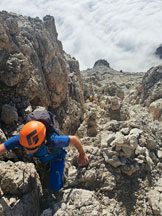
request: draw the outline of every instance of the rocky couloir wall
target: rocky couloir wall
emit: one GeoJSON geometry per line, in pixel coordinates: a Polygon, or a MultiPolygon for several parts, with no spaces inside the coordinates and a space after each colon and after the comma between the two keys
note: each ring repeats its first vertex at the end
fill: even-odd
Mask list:
{"type": "Polygon", "coordinates": [[[10,105],[17,111],[19,116],[22,117],[24,110],[31,105],[32,106],[43,106],[47,108],[51,108],[56,114],[60,121],[64,119],[63,129],[67,132],[69,129],[71,123],[78,125],[83,111],[83,104],[84,102],[82,84],[78,61],[73,58],[64,52],[61,42],[57,38],[58,35],[56,30],[54,18],[48,15],[41,20],[38,18],[32,18],[2,11],[0,14],[0,112],[4,104],[10,105]],[[71,114],[71,119],[66,119],[66,113],[71,114]]]}

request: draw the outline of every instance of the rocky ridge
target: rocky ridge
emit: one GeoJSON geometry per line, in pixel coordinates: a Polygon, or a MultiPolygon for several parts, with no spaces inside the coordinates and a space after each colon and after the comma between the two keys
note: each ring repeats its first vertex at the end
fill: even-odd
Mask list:
{"type": "Polygon", "coordinates": [[[8,13],[5,11],[0,12],[0,13],[0,92],[1,96],[0,101],[0,112],[2,109],[2,119],[4,123],[11,124],[14,122],[18,122],[20,118],[24,118],[23,114],[31,106],[30,112],[33,109],[32,106],[43,106],[49,109],[49,108],[56,114],[62,129],[68,132],[69,124],[73,124],[75,129],[78,125],[83,112],[83,102],[84,102],[81,77],[79,69],[79,62],[64,52],[61,42],[57,38],[57,33],[55,25],[55,21],[53,17],[48,15],[43,18],[43,21],[38,18],[23,17],[13,13],[8,13]],[[7,120],[5,119],[6,113],[5,115],[6,105],[13,113],[18,111],[19,117],[14,115],[13,119],[7,120]],[[65,116],[68,112],[68,116],[65,120],[65,116]],[[62,121],[64,117],[64,122],[62,121]]]}
{"type": "Polygon", "coordinates": [[[80,73],[78,62],[63,51],[61,43],[57,39],[57,34],[53,17],[46,16],[43,21],[4,12],[0,12],[1,23],[0,36],[0,58],[1,62],[0,75],[0,91],[1,97],[0,106],[1,116],[0,121],[1,125],[0,136],[1,142],[18,133],[24,124],[26,113],[36,109],[49,109],[55,113],[58,125],[64,134],[75,132],[80,137],[90,161],[89,166],[82,168],[78,166],[76,160],[77,152],[73,149],[68,149],[65,172],[65,184],[63,189],[56,198],[48,189],[48,169],[40,164],[37,160],[31,160],[18,150],[9,153],[1,157],[0,180],[0,215],[19,215],[64,216],[79,215],[108,216],[121,215],[125,216],[162,215],[161,203],[162,199],[162,178],[161,174],[162,168],[162,141],[161,137],[162,125],[162,65],[150,69],[145,73],[136,73],[120,72],[112,69],[106,60],[97,61],[92,69],[88,69],[80,73]],[[91,102],[87,99],[91,93],[95,96],[97,102],[91,102]],[[29,82],[33,83],[29,89],[29,82]],[[40,89],[36,88],[40,85],[40,89]]]}

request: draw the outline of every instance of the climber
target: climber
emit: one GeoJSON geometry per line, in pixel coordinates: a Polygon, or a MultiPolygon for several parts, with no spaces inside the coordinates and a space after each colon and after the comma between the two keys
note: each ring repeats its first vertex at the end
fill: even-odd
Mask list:
{"type": "Polygon", "coordinates": [[[83,149],[80,139],[75,136],[61,136],[54,133],[50,134],[50,139],[47,139],[47,131],[45,126],[42,122],[33,120],[26,123],[19,134],[11,138],[0,145],[0,155],[1,155],[15,148],[20,148],[24,149],[26,154],[30,157],[37,157],[41,162],[50,164],[50,187],[54,193],[58,191],[63,187],[63,179],[62,179],[64,171],[65,163],[65,158],[66,154],[65,147],[72,145],[78,150],[79,154],[77,159],[80,166],[84,166],[88,165],[88,157],[83,149]],[[51,142],[51,148],[49,148],[47,142],[51,142]]]}
{"type": "Polygon", "coordinates": [[[91,95],[90,94],[89,99],[92,103],[94,100],[94,99],[93,95],[91,95]]]}
{"type": "Polygon", "coordinates": [[[91,94],[87,100],[86,101],[86,102],[90,101],[91,102],[96,102],[94,103],[98,104],[98,102],[96,98],[91,94]]]}

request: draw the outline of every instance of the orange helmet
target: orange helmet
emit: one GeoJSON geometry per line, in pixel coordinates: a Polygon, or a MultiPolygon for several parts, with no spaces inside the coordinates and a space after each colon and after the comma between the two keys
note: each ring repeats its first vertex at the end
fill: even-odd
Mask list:
{"type": "Polygon", "coordinates": [[[20,133],[20,144],[25,147],[28,148],[32,148],[41,145],[46,135],[46,129],[45,125],[41,122],[37,121],[29,121],[29,122],[25,124],[20,133]]]}

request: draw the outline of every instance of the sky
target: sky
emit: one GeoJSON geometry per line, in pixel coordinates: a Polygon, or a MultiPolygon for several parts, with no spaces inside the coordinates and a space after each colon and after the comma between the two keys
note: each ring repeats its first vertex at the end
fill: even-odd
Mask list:
{"type": "Polygon", "coordinates": [[[146,72],[150,67],[162,64],[162,62],[154,53],[156,49],[162,42],[162,0],[81,0],[83,1],[75,0],[0,0],[0,11],[5,10],[9,12],[13,12],[27,16],[43,18],[46,15],[50,15],[54,16],[59,39],[63,45],[63,50],[79,61],[80,66],[80,70],[84,70],[88,68],[92,68],[95,62],[100,59],[104,59],[108,61],[111,68],[130,72],[146,72]]]}

